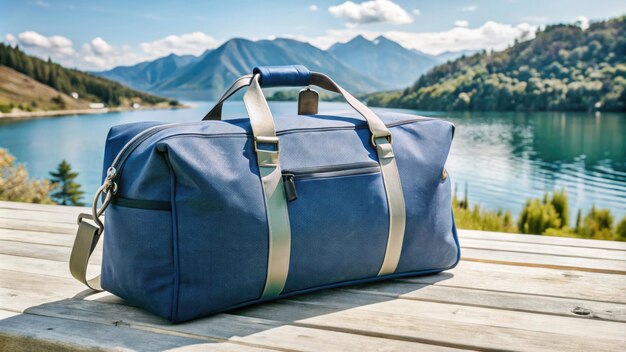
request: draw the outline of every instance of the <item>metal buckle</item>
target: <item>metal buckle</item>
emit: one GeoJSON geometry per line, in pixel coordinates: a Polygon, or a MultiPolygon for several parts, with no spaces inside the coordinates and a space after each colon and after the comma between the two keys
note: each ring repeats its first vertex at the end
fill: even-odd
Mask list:
{"type": "Polygon", "coordinates": [[[378,138],[386,137],[387,140],[389,144],[392,144],[392,134],[385,136],[381,136],[375,137],[373,134],[371,137],[371,142],[375,149],[377,146],[375,139],[378,138]]]}
{"type": "Polygon", "coordinates": [[[77,221],[79,225],[86,219],[92,220],[96,224],[98,228],[98,234],[101,235],[104,229],[104,225],[100,219],[100,218],[110,203],[114,194],[117,192],[117,184],[111,180],[113,179],[107,176],[107,178],[101,187],[97,190],[92,203],[91,214],[85,213],[80,213],[78,216],[77,221]],[[100,197],[104,192],[105,198],[99,209],[98,205],[100,197]]]}
{"type": "Polygon", "coordinates": [[[255,136],[254,139],[254,148],[255,152],[260,150],[264,151],[268,151],[277,152],[279,151],[279,139],[280,138],[276,137],[255,136]],[[259,142],[261,144],[273,144],[276,146],[276,150],[271,150],[259,149],[258,146],[259,142]]]}

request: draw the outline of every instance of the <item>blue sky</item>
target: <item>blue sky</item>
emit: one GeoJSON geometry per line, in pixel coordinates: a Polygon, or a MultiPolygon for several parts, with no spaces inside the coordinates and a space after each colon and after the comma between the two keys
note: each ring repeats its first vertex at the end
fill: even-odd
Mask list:
{"type": "Polygon", "coordinates": [[[626,1],[608,0],[527,0],[473,1],[469,0],[413,1],[392,0],[346,1],[339,0],[285,1],[187,1],[131,0],[85,1],[55,0],[0,0],[0,37],[5,42],[16,44],[31,54],[48,57],[65,65],[85,69],[106,69],[119,65],[126,65],[156,58],[170,53],[198,55],[206,49],[216,47],[230,38],[241,37],[257,40],[278,37],[288,37],[308,42],[323,49],[338,41],[343,42],[360,33],[371,39],[382,34],[408,47],[435,54],[448,50],[503,48],[519,36],[531,35],[537,27],[552,23],[578,21],[584,26],[588,20],[604,19],[626,14],[626,1]]]}

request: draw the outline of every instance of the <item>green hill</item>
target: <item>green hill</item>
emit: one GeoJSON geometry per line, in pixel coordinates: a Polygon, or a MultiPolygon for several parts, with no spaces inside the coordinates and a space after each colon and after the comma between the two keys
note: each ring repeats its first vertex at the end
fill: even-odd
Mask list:
{"type": "Polygon", "coordinates": [[[553,25],[537,32],[534,39],[515,43],[512,47],[500,52],[489,53],[485,52],[466,57],[438,66],[419,78],[414,85],[404,90],[371,94],[366,98],[369,105],[428,110],[466,110],[489,111],[497,110],[540,111],[550,110],[565,111],[626,111],[626,16],[607,21],[592,23],[586,31],[575,25],[553,25]]]}
{"type": "Polygon", "coordinates": [[[136,103],[151,105],[167,101],[167,99],[155,96],[134,90],[115,82],[88,74],[75,69],[67,69],[58,64],[27,55],[18,48],[0,43],[0,64],[31,78],[63,94],[70,95],[74,92],[78,94],[82,101],[103,103],[110,107],[114,107],[136,103]]]}

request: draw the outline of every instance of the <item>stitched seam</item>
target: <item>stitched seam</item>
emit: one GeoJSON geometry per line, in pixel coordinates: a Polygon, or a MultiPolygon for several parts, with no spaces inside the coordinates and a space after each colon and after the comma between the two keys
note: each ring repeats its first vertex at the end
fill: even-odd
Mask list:
{"type": "Polygon", "coordinates": [[[173,272],[173,278],[174,282],[172,295],[171,310],[170,316],[172,321],[176,321],[179,308],[180,275],[179,257],[178,238],[178,230],[177,213],[175,197],[176,191],[176,177],[167,152],[164,154],[170,173],[170,195],[171,211],[172,233],[173,272]]]}

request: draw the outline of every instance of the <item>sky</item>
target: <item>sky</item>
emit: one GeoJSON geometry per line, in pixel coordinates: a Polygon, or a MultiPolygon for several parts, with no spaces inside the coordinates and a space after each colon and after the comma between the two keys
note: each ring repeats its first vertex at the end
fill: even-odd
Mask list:
{"type": "Polygon", "coordinates": [[[49,58],[66,66],[87,70],[103,70],[122,65],[130,65],[164,56],[171,53],[199,55],[207,49],[215,48],[234,37],[258,40],[285,37],[308,42],[322,49],[326,49],[336,42],[345,42],[360,33],[370,40],[382,34],[408,48],[435,55],[447,51],[487,49],[503,49],[517,38],[532,37],[537,28],[554,23],[577,23],[585,28],[590,21],[612,18],[626,14],[626,0],[438,0],[423,1],[385,0],[349,1],[337,0],[285,1],[241,0],[204,1],[142,0],[0,0],[0,39],[5,43],[19,46],[28,53],[44,58],[49,58]]]}

